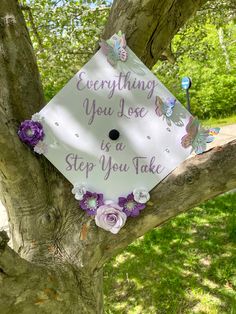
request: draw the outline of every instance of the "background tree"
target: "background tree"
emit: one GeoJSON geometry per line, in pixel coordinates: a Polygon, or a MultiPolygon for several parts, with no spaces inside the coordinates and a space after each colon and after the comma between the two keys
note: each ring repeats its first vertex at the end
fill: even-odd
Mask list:
{"type": "MultiPolygon", "coordinates": [[[[0,232],[0,313],[102,313],[102,268],[104,263],[119,250],[147,231],[161,224],[178,214],[209,198],[234,188],[236,184],[236,167],[235,163],[236,141],[232,142],[187,160],[152,191],[152,203],[136,220],[130,220],[117,237],[96,227],[92,219],[79,210],[71,192],[71,185],[49,162],[40,156],[36,156],[20,142],[16,134],[19,123],[41,109],[45,102],[34,53],[21,9],[27,14],[31,28],[38,41],[39,52],[45,43],[44,37],[40,37],[39,26],[33,24],[27,1],[21,8],[16,0],[2,0],[0,4],[0,64],[1,68],[0,79],[0,102],[1,118],[0,129],[0,147],[1,199],[8,210],[14,251],[7,246],[7,237],[4,232],[0,232]]],[[[169,46],[172,38],[185,23],[206,1],[181,0],[177,2],[172,0],[125,1],[117,0],[113,5],[104,33],[105,39],[120,29],[127,34],[128,43],[131,48],[150,68],[161,56],[169,54],[169,46]]],[[[63,9],[58,1],[39,1],[46,6],[50,2],[55,12],[63,9]]],[[[47,43],[51,50],[57,46],[52,46],[58,32],[53,33],[54,22],[48,24],[52,29],[52,39],[47,43]]],[[[72,15],[84,11],[84,1],[75,1],[78,11],[72,11],[72,15]]],[[[81,23],[81,18],[70,20],[76,33],[81,23]]],[[[61,32],[65,40],[73,34],[65,29],[61,32]]],[[[62,1],[61,4],[69,6],[73,1],[62,1]]],[[[59,69],[65,68],[65,60],[69,60],[68,55],[59,69]]],[[[106,13],[106,3],[101,3],[104,7],[106,13]]],[[[88,51],[84,61],[92,51],[88,51]]],[[[56,52],[55,59],[60,58],[56,52]]],[[[52,70],[54,70],[52,57],[52,70]]]]}
{"type": "MultiPolygon", "coordinates": [[[[153,71],[157,76],[173,93],[181,102],[185,103],[185,95],[181,89],[180,81],[182,76],[187,74],[193,78],[193,84],[191,91],[191,102],[192,112],[201,119],[212,117],[227,116],[235,112],[236,108],[236,67],[235,63],[236,45],[235,4],[230,0],[208,2],[202,6],[195,16],[191,17],[173,39],[170,46],[161,54],[161,60],[154,66],[153,71]]],[[[110,1],[96,1],[92,4],[84,1],[78,5],[78,1],[39,1],[31,0],[23,3],[23,12],[29,29],[41,76],[46,100],[50,100],[92,55],[95,50],[110,11],[110,1]]]]}
{"type": "Polygon", "coordinates": [[[185,95],[181,89],[180,83],[181,77],[187,74],[193,79],[193,85],[191,89],[191,108],[193,113],[202,119],[213,117],[223,117],[235,113],[236,109],[236,65],[234,57],[236,53],[236,42],[235,7],[231,1],[214,1],[212,2],[207,2],[198,12],[196,16],[187,22],[187,23],[175,37],[172,42],[172,49],[175,60],[174,64],[167,62],[158,62],[153,69],[156,74],[175,95],[184,103],[185,101],[185,95]]]}

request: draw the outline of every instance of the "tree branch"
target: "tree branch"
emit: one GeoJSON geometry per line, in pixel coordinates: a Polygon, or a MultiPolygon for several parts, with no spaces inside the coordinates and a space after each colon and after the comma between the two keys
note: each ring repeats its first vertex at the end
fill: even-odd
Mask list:
{"type": "Polygon", "coordinates": [[[10,248],[7,244],[9,240],[7,233],[5,231],[1,231],[3,232],[0,232],[0,271],[3,275],[10,276],[14,276],[18,275],[27,271],[27,267],[28,263],[19,257],[19,255],[10,248]]]}
{"type": "Polygon", "coordinates": [[[21,10],[26,11],[28,12],[29,20],[34,34],[38,42],[40,48],[43,49],[43,44],[40,36],[39,35],[38,31],[36,25],[35,27],[34,18],[32,12],[31,7],[27,5],[20,5],[21,10]]]}
{"type": "Polygon", "coordinates": [[[71,313],[71,308],[77,313],[101,313],[100,311],[102,300],[102,291],[101,287],[102,275],[102,271],[94,272],[93,274],[73,268],[68,263],[64,263],[63,267],[59,264],[55,264],[51,267],[45,266],[40,266],[30,263],[23,259],[7,245],[8,238],[5,232],[0,232],[0,313],[59,313],[64,314],[71,313]]]}
{"type": "Polygon", "coordinates": [[[8,245],[7,244],[9,241],[10,240],[6,232],[5,231],[1,231],[0,234],[0,252],[4,250],[6,249],[4,248],[8,245]]]}
{"type": "Polygon", "coordinates": [[[174,64],[176,61],[176,59],[172,51],[171,46],[170,44],[169,47],[166,48],[162,53],[162,54],[159,59],[163,61],[167,60],[172,64],[174,64]]]}
{"type": "Polygon", "coordinates": [[[152,68],[165,50],[169,46],[172,39],[177,32],[185,23],[207,0],[182,0],[178,1],[174,0],[149,0],[145,1],[139,0],[128,1],[116,0],[113,4],[108,22],[106,25],[103,36],[106,39],[110,38],[115,32],[122,30],[126,35],[129,46],[149,68],[152,68]]]}
{"type": "Polygon", "coordinates": [[[143,211],[141,215],[134,219],[129,219],[126,225],[119,233],[119,237],[105,233],[101,248],[104,254],[97,266],[99,267],[109,258],[119,250],[123,248],[145,233],[153,228],[162,224],[181,213],[192,208],[200,203],[225,192],[236,188],[236,164],[235,160],[236,152],[236,140],[221,146],[216,147],[202,154],[188,159],[177,168],[160,183],[152,192],[150,205],[143,211]]]}
{"type": "Polygon", "coordinates": [[[15,0],[2,0],[0,3],[0,30],[1,34],[0,41],[0,84],[1,88],[0,97],[0,147],[1,155],[0,164],[1,186],[0,195],[2,201],[7,208],[13,231],[14,229],[13,243],[17,249],[26,241],[27,235],[23,235],[23,230],[27,230],[29,238],[30,231],[35,233],[35,217],[32,215],[38,215],[47,208],[50,200],[44,173],[45,167],[40,159],[33,155],[31,151],[19,141],[17,134],[17,130],[21,121],[29,119],[33,113],[37,112],[44,103],[44,98],[35,57],[29,36],[22,13],[15,0]],[[26,228],[27,220],[23,217],[27,214],[32,218],[32,226],[26,228]]]}

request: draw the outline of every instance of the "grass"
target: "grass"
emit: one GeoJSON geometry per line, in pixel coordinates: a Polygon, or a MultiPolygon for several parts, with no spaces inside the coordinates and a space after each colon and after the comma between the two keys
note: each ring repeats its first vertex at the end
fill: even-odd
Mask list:
{"type": "Polygon", "coordinates": [[[204,126],[212,126],[210,127],[222,126],[234,124],[236,123],[236,115],[233,115],[229,117],[219,118],[211,118],[207,120],[203,120],[201,121],[204,126]]]}
{"type": "Polygon", "coordinates": [[[160,228],[154,229],[132,244],[125,250],[106,265],[104,272],[105,314],[188,314],[192,313],[205,314],[236,314],[236,193],[229,193],[211,200],[172,220],[160,228]]]}

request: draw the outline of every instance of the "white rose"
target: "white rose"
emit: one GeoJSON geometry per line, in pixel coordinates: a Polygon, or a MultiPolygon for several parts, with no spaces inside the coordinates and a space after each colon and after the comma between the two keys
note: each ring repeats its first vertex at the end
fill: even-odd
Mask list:
{"type": "Polygon", "coordinates": [[[43,117],[38,113],[36,113],[32,115],[31,120],[38,122],[40,122],[44,121],[44,117],[43,117]]]}
{"type": "Polygon", "coordinates": [[[119,231],[125,224],[127,218],[126,214],[122,211],[121,207],[116,204],[111,204],[107,205],[103,205],[98,208],[97,211],[95,218],[96,225],[100,227],[105,230],[109,231],[114,234],[117,234],[119,231]]]}
{"type": "Polygon", "coordinates": [[[139,203],[143,204],[148,202],[150,198],[150,195],[148,191],[143,189],[136,189],[133,191],[134,199],[135,201],[139,203]]]}
{"type": "Polygon", "coordinates": [[[48,146],[45,142],[41,141],[39,141],[34,147],[34,151],[39,154],[47,154],[48,150],[48,146]]]}
{"type": "Polygon", "coordinates": [[[75,199],[78,200],[82,200],[84,195],[86,192],[86,187],[84,185],[80,184],[75,184],[72,190],[72,194],[76,195],[75,196],[75,199]]]}

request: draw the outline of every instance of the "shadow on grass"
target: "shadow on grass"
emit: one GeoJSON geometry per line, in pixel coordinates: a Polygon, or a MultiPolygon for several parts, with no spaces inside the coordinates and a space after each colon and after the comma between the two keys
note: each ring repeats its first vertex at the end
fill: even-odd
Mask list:
{"type": "Polygon", "coordinates": [[[104,271],[105,314],[133,314],[165,314],[194,313],[203,314],[207,313],[214,314],[236,314],[236,194],[226,194],[201,205],[187,213],[181,215],[169,222],[161,228],[154,229],[138,240],[107,264],[104,271]]]}

